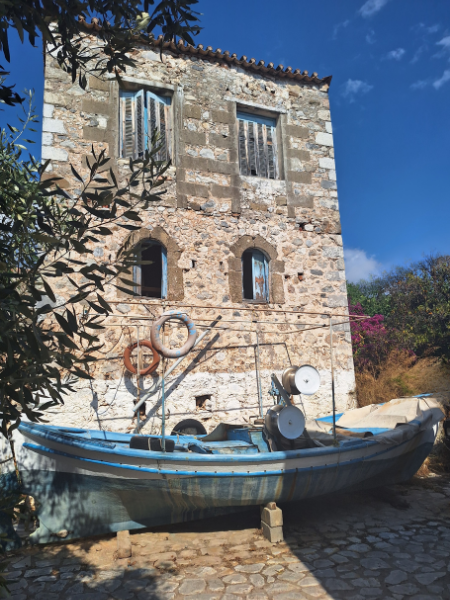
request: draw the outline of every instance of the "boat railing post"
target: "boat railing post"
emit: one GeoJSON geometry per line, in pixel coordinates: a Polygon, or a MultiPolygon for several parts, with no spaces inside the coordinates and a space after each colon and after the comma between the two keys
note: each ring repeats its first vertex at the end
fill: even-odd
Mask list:
{"type": "Polygon", "coordinates": [[[336,429],[336,416],[335,395],[334,374],[333,351],[333,328],[332,319],[331,315],[329,320],[330,336],[330,352],[331,374],[331,385],[332,399],[333,421],[333,431],[334,445],[337,446],[336,429]]]}
{"type": "MultiPolygon", "coordinates": [[[[140,327],[136,325],[137,339],[137,364],[136,387],[136,404],[140,404],[140,334],[140,327]]],[[[136,412],[137,418],[136,433],[139,433],[140,429],[140,410],[136,412]]]]}
{"type": "Polygon", "coordinates": [[[259,333],[258,329],[259,325],[257,323],[256,330],[257,352],[256,368],[257,372],[257,379],[258,391],[259,403],[260,417],[263,418],[263,408],[262,389],[260,369],[260,358],[259,337],[259,333]]]}
{"type": "Polygon", "coordinates": [[[162,419],[161,440],[161,447],[163,452],[167,451],[166,450],[165,439],[165,387],[164,376],[163,374],[162,383],[162,395],[161,400],[162,414],[162,419]]]}
{"type": "MultiPolygon", "coordinates": [[[[162,391],[161,398],[162,422],[161,433],[161,448],[164,453],[166,449],[165,444],[165,371],[166,363],[167,359],[164,359],[162,372],[161,393],[162,391]]],[[[167,344],[166,343],[165,327],[166,323],[163,323],[162,332],[163,341],[163,345],[167,344]]]]}

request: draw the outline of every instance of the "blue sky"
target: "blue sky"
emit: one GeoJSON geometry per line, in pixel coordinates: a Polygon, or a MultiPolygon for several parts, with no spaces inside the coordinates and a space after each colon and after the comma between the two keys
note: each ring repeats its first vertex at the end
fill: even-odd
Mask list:
{"type": "MultiPolygon", "coordinates": [[[[428,253],[450,253],[450,0],[253,0],[249,2],[199,0],[203,30],[197,38],[198,42],[242,55],[333,77],[330,94],[335,141],[338,187],[348,277],[353,280],[420,259],[428,253]]],[[[32,51],[16,42],[13,46],[14,58],[10,68],[18,89],[35,88],[38,111],[42,108],[42,49],[32,51]]],[[[13,122],[14,115],[8,110],[0,114],[0,123],[13,122]]],[[[35,155],[39,156],[39,144],[32,147],[35,155]]]]}

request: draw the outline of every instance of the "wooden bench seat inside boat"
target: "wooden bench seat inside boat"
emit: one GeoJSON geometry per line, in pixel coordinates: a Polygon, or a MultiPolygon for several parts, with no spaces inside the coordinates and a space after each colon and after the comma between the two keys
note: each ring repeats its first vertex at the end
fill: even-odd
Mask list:
{"type": "Polygon", "coordinates": [[[243,441],[235,440],[229,440],[220,442],[204,443],[200,440],[194,443],[190,443],[188,447],[189,451],[204,454],[255,454],[259,452],[258,447],[254,444],[243,441]]]}

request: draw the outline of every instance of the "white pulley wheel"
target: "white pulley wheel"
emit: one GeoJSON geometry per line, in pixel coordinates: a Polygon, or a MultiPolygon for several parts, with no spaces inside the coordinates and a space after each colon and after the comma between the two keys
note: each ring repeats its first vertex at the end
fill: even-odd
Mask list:
{"type": "Polygon", "coordinates": [[[318,371],[313,366],[309,365],[304,365],[299,367],[295,373],[294,378],[295,386],[301,394],[307,395],[311,395],[315,394],[318,390],[320,386],[320,375],[318,371]]]}
{"type": "Polygon", "coordinates": [[[278,420],[278,428],[282,436],[290,440],[296,439],[302,435],[305,427],[305,417],[300,409],[292,405],[284,407],[279,413],[278,420]]]}

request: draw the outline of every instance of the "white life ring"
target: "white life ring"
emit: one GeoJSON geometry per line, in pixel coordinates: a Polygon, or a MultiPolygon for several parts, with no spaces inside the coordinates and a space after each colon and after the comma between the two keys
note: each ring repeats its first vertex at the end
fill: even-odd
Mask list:
{"type": "Polygon", "coordinates": [[[179,358],[185,356],[193,347],[197,338],[197,332],[193,320],[185,313],[175,310],[165,312],[158,320],[153,323],[151,330],[151,340],[153,347],[158,353],[167,358],[179,358]],[[172,319],[180,320],[187,326],[189,333],[186,343],[180,349],[170,349],[163,346],[160,333],[162,327],[165,322],[172,319]]]}

